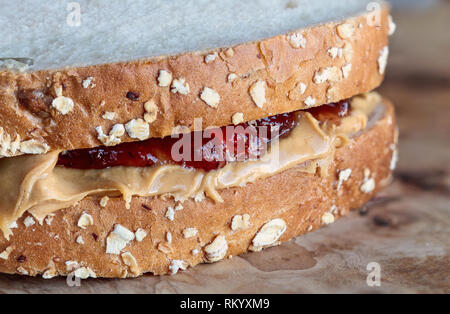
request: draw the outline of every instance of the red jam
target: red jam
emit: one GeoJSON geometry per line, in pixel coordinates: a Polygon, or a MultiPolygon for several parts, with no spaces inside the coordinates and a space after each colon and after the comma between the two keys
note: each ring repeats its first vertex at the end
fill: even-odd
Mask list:
{"type": "MultiPolygon", "coordinates": [[[[278,138],[288,135],[297,125],[299,116],[303,111],[299,110],[294,112],[281,114],[258,120],[252,123],[248,122],[237,126],[216,128],[213,136],[205,136],[204,131],[198,131],[191,133],[187,139],[190,146],[190,153],[184,154],[183,149],[178,150],[185,158],[172,158],[174,146],[184,135],[180,135],[180,138],[167,137],[163,138],[153,138],[143,141],[125,143],[109,147],[104,146],[93,148],[68,151],[60,154],[57,164],[64,167],[80,169],[102,169],[110,167],[121,166],[146,167],[160,164],[177,164],[187,167],[207,170],[219,169],[231,160],[245,160],[250,157],[257,158],[263,155],[268,143],[278,138]],[[193,138],[198,138],[199,144],[193,138]]],[[[328,121],[335,123],[341,118],[349,114],[349,101],[342,101],[338,103],[329,104],[307,110],[317,119],[321,122],[328,121]]]]}

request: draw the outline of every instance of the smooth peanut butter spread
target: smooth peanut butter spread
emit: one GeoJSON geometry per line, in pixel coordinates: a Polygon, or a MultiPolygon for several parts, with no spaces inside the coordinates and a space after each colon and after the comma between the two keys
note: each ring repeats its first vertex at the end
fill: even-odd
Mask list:
{"type": "Polygon", "coordinates": [[[315,173],[319,167],[321,175],[327,175],[327,170],[334,157],[335,148],[345,144],[354,134],[365,129],[371,115],[381,100],[376,92],[353,98],[351,103],[352,111],[350,115],[342,119],[340,124],[320,124],[311,114],[305,113],[300,116],[298,124],[288,136],[271,145],[265,155],[257,160],[232,162],[220,169],[208,171],[183,167],[178,165],[162,165],[150,167],[114,167],[103,169],[80,170],[56,166],[60,150],[41,155],[30,155],[0,159],[0,188],[2,192],[0,196],[0,228],[7,239],[11,234],[10,226],[28,210],[41,224],[46,216],[60,209],[68,207],[90,195],[123,196],[128,208],[132,196],[171,196],[180,201],[190,198],[201,200],[206,196],[217,202],[223,202],[219,191],[227,188],[244,186],[258,179],[269,177],[296,166],[302,171],[315,173]]]}

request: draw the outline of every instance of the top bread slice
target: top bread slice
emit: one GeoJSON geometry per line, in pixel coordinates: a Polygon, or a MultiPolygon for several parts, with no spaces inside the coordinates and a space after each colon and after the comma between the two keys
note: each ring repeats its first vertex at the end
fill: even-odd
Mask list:
{"type": "MultiPolygon", "coordinates": [[[[81,9],[86,5],[86,20],[81,20],[93,27],[92,33],[84,31],[69,40],[70,34],[54,25],[55,35],[54,39],[46,33],[40,38],[38,32],[41,28],[48,31],[46,22],[35,24],[37,29],[28,28],[30,22],[25,23],[23,29],[11,31],[16,37],[7,33],[9,28],[3,24],[1,50],[3,54],[15,54],[1,57],[35,59],[34,69],[12,60],[1,61],[8,67],[0,71],[0,157],[45,153],[51,150],[67,150],[117,144],[193,130],[195,118],[202,118],[200,128],[226,125],[263,118],[268,116],[338,101],[376,88],[383,79],[388,53],[388,34],[393,30],[387,4],[370,3],[365,12],[368,1],[326,1],[327,5],[311,1],[234,1],[192,1],[172,13],[173,6],[182,1],[151,1],[146,5],[144,1],[133,2],[137,6],[125,13],[119,24],[109,15],[111,10],[121,15],[116,3],[106,9],[99,3],[97,8],[90,2],[80,1],[81,9]],[[104,19],[111,19],[109,30],[111,38],[93,24],[94,18],[100,18],[97,24],[104,25],[104,19]],[[154,31],[145,27],[151,25],[142,12],[148,12],[148,19],[156,23],[154,31]],[[134,21],[124,31],[113,27],[127,25],[127,21],[134,21]],[[80,40],[98,40],[94,43],[84,43],[80,40]],[[211,34],[217,34],[217,40],[212,39],[211,34]],[[116,44],[122,37],[125,43],[116,44]],[[135,28],[140,22],[143,29],[135,28]]],[[[30,12],[24,0],[9,10],[3,10],[11,22],[13,12],[30,12]]],[[[39,7],[35,12],[51,13],[39,7]]]]}

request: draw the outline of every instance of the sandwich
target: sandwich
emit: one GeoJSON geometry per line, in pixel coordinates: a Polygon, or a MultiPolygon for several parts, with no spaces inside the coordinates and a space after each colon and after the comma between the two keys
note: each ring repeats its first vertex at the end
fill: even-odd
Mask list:
{"type": "Polygon", "coordinates": [[[0,272],[50,278],[72,274],[80,278],[127,278],[149,273],[157,275],[174,274],[200,263],[214,263],[249,251],[257,252],[330,224],[368,201],[389,182],[397,159],[397,132],[393,104],[375,91],[384,78],[388,56],[388,39],[395,29],[387,3],[358,0],[332,1],[287,0],[247,1],[232,0],[160,1],[81,1],[69,4],[26,0],[20,3],[2,2],[0,76],[0,272]]]}

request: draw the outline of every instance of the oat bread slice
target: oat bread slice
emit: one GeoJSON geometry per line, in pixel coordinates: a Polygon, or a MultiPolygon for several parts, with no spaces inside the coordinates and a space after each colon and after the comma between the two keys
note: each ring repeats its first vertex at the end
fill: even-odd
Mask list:
{"type": "Polygon", "coordinates": [[[388,54],[388,35],[394,29],[386,3],[354,0],[317,2],[308,0],[196,1],[122,1],[115,3],[108,1],[78,1],[81,7],[80,27],[76,27],[76,7],[66,11],[62,3],[26,1],[20,2],[0,1],[3,9],[0,21],[0,58],[33,58],[35,64],[29,68],[11,59],[0,61],[4,68],[0,70],[0,157],[43,153],[57,149],[74,149],[108,145],[170,135],[172,131],[193,130],[195,118],[202,118],[202,127],[229,125],[236,116],[246,121],[341,100],[374,89],[382,82],[388,54]],[[13,28],[10,21],[19,17],[23,27],[13,28]]]}

